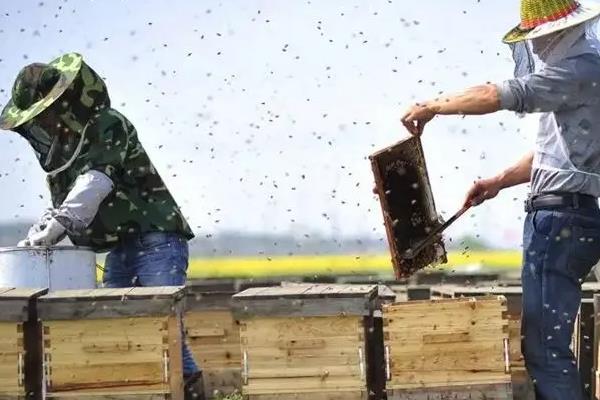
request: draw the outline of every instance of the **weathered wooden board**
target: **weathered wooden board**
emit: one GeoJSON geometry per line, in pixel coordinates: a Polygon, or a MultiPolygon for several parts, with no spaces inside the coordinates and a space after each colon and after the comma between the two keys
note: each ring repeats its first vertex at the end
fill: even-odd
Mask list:
{"type": "Polygon", "coordinates": [[[181,347],[181,328],[179,316],[122,318],[108,319],[43,321],[44,331],[44,367],[48,392],[53,396],[66,396],[77,392],[83,395],[101,395],[114,396],[124,394],[170,394],[173,399],[183,399],[181,347]]]}
{"type": "Polygon", "coordinates": [[[382,209],[386,231],[396,277],[401,278],[408,277],[418,270],[432,264],[447,262],[445,249],[441,237],[412,259],[403,258],[404,252],[417,242],[427,237],[429,232],[440,224],[433,197],[427,172],[424,154],[419,137],[411,137],[373,154],[370,158],[377,191],[382,209]]]}
{"type": "Polygon", "coordinates": [[[52,292],[39,298],[38,309],[39,317],[44,320],[102,319],[110,318],[143,317],[161,316],[180,312],[183,305],[184,287],[142,287],[102,289],[68,290],[52,292]]]}
{"type": "Polygon", "coordinates": [[[231,311],[222,309],[206,310],[201,308],[186,312],[185,320],[188,344],[197,361],[203,368],[205,389],[208,394],[219,393],[229,394],[241,389],[241,358],[239,324],[233,317],[231,311]]]}
{"type": "Polygon", "coordinates": [[[278,316],[285,317],[296,316],[300,317],[304,316],[371,315],[375,307],[378,290],[377,285],[340,285],[313,284],[309,285],[294,285],[260,288],[251,288],[232,296],[232,311],[236,319],[245,319],[260,316],[278,316]]]}
{"type": "Polygon", "coordinates": [[[248,400],[300,400],[305,398],[312,400],[366,400],[369,398],[367,392],[351,391],[353,392],[343,391],[336,391],[332,392],[312,392],[309,394],[282,393],[274,394],[248,395],[248,400]]]}
{"type": "Polygon", "coordinates": [[[183,287],[137,287],[135,288],[99,289],[54,292],[40,298],[39,305],[43,328],[44,370],[46,389],[49,397],[66,398],[70,397],[103,399],[122,396],[133,398],[167,398],[175,400],[183,400],[182,352],[181,347],[182,336],[181,317],[183,293],[183,287]]]}
{"type": "Polygon", "coordinates": [[[24,359],[24,345],[23,326],[21,323],[7,322],[0,322],[0,394],[4,395],[13,394],[25,395],[24,359]]]}
{"type": "Polygon", "coordinates": [[[521,330],[522,288],[518,286],[484,285],[467,286],[456,285],[438,285],[430,287],[433,298],[460,298],[477,297],[495,295],[501,295],[505,297],[507,301],[507,311],[506,316],[508,320],[508,328],[510,348],[510,356],[511,366],[516,370],[525,368],[524,362],[524,358],[521,352],[521,347],[520,343],[521,339],[521,330]]]}
{"type": "Polygon", "coordinates": [[[388,400],[513,400],[510,384],[475,384],[469,385],[434,388],[429,388],[426,390],[414,389],[416,390],[392,390],[388,391],[388,400]]]}
{"type": "MultiPolygon", "coordinates": [[[[384,306],[384,339],[386,355],[387,392],[393,391],[396,399],[407,399],[418,393],[428,393],[429,389],[443,393],[459,393],[464,390],[464,386],[477,385],[471,394],[475,399],[484,398],[479,394],[485,392],[482,388],[486,386],[494,392],[496,385],[510,388],[510,379],[508,357],[508,342],[506,312],[506,299],[502,296],[489,296],[479,298],[449,299],[422,301],[413,301],[384,306]]],[[[504,396],[511,391],[502,391],[504,396]]]]}
{"type": "Polygon", "coordinates": [[[242,320],[240,333],[243,364],[242,375],[244,380],[243,391],[245,395],[259,395],[296,394],[302,398],[312,398],[312,393],[323,392],[363,393],[367,391],[367,374],[364,321],[361,316],[335,317],[275,318],[270,317],[242,320]]]}
{"type": "Polygon", "coordinates": [[[36,302],[38,297],[46,293],[48,289],[6,288],[0,288],[0,396],[14,396],[13,400],[28,393],[28,399],[37,400],[42,398],[42,372],[41,367],[42,361],[41,350],[41,326],[38,320],[36,302]]]}
{"type": "Polygon", "coordinates": [[[35,303],[31,304],[30,303],[43,294],[47,293],[48,289],[8,288],[0,288],[0,321],[27,321],[30,316],[30,305],[35,305],[35,303]]]}

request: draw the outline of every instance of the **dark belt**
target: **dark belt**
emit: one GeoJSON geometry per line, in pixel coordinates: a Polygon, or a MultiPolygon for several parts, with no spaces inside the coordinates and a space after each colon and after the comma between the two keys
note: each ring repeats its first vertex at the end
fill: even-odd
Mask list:
{"type": "Polygon", "coordinates": [[[598,209],[598,200],[596,197],[589,195],[577,193],[548,193],[546,194],[531,195],[525,202],[525,211],[529,212],[542,209],[550,209],[571,208],[576,209],[585,208],[598,209]]]}

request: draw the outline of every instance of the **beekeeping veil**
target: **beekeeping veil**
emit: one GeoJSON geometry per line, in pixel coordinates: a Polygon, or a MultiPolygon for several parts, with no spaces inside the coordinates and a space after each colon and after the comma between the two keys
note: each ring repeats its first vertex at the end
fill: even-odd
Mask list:
{"type": "Polygon", "coordinates": [[[0,128],[15,131],[27,140],[33,149],[43,169],[50,174],[55,174],[66,169],[77,158],[85,140],[85,128],[101,110],[111,105],[104,82],[82,59],[78,53],[66,54],[47,64],[36,63],[24,67],[18,74],[13,87],[11,99],[0,115],[0,128]]]}

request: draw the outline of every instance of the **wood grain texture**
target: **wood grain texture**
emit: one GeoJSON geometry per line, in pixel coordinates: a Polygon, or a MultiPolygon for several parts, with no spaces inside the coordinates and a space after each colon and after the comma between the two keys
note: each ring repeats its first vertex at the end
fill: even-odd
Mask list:
{"type": "Polygon", "coordinates": [[[245,319],[263,316],[298,317],[352,315],[371,315],[377,306],[377,297],[378,289],[377,285],[328,285],[313,284],[309,285],[291,285],[275,287],[251,288],[232,296],[232,311],[235,319],[245,319]]]}
{"type": "Polygon", "coordinates": [[[184,400],[183,364],[182,347],[182,321],[179,315],[173,315],[168,317],[167,327],[168,353],[168,375],[167,379],[169,384],[170,393],[170,400],[184,400]]]}
{"type": "Polygon", "coordinates": [[[475,384],[510,384],[510,375],[506,372],[505,355],[505,341],[508,337],[506,332],[507,322],[505,318],[506,304],[505,298],[500,295],[475,299],[462,299],[419,301],[387,305],[383,307],[384,333],[384,342],[389,354],[389,369],[391,377],[386,386],[388,391],[444,387],[450,390],[452,386],[475,384]]]}
{"type": "Polygon", "coordinates": [[[13,322],[0,322],[0,394],[5,396],[10,395],[25,395],[24,376],[24,371],[20,370],[19,363],[24,367],[24,341],[22,324],[13,322]]]}
{"type": "Polygon", "coordinates": [[[241,391],[241,358],[239,324],[233,317],[231,311],[227,308],[215,307],[217,308],[194,307],[188,309],[185,315],[185,322],[188,344],[197,362],[203,368],[205,389],[208,395],[215,393],[230,394],[236,391],[241,391]]]}
{"type": "Polygon", "coordinates": [[[43,321],[43,334],[45,369],[47,374],[48,392],[54,397],[78,395],[82,397],[91,396],[146,395],[161,395],[168,394],[175,400],[182,400],[181,334],[180,329],[180,318],[176,315],[171,316],[98,319],[43,321]]]}
{"type": "Polygon", "coordinates": [[[467,385],[421,389],[405,390],[388,390],[388,400],[513,400],[512,391],[510,384],[493,384],[467,385]]]}
{"type": "Polygon", "coordinates": [[[149,317],[176,314],[182,312],[184,305],[182,301],[184,293],[183,287],[146,287],[99,289],[69,290],[52,292],[38,299],[38,309],[39,317],[44,320],[106,319],[111,318],[138,317],[149,317]]]}
{"type": "Polygon", "coordinates": [[[38,297],[48,292],[47,289],[9,288],[0,288],[0,321],[27,321],[29,317],[29,312],[30,304],[38,297]]]}
{"type": "Polygon", "coordinates": [[[339,391],[351,395],[357,395],[367,390],[367,378],[364,329],[363,317],[358,316],[335,317],[276,318],[268,317],[246,320],[241,323],[240,331],[241,351],[247,355],[247,383],[243,385],[243,393],[250,396],[261,395],[303,395],[339,391]]]}

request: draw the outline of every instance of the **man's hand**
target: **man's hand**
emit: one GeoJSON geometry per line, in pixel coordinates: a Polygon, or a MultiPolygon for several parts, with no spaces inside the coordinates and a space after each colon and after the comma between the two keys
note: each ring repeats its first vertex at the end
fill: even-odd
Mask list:
{"type": "Polygon", "coordinates": [[[412,135],[416,136],[420,136],[423,132],[425,125],[435,117],[436,113],[434,109],[430,107],[426,104],[416,104],[412,106],[402,118],[401,120],[403,124],[412,135]]]}
{"type": "Polygon", "coordinates": [[[55,244],[62,240],[65,236],[66,230],[55,218],[51,218],[46,225],[41,231],[34,233],[18,243],[17,247],[40,246],[50,246],[55,244]]]}
{"type": "Polygon", "coordinates": [[[421,135],[425,126],[435,115],[481,115],[495,112],[500,110],[500,98],[497,87],[492,84],[485,84],[468,89],[461,93],[453,95],[437,98],[411,107],[401,120],[404,125],[412,135],[421,135]]]}
{"type": "Polygon", "coordinates": [[[482,179],[475,182],[468,192],[466,198],[464,202],[464,206],[476,206],[482,203],[486,200],[496,197],[499,192],[502,188],[501,181],[496,177],[486,179],[482,179]]]}

